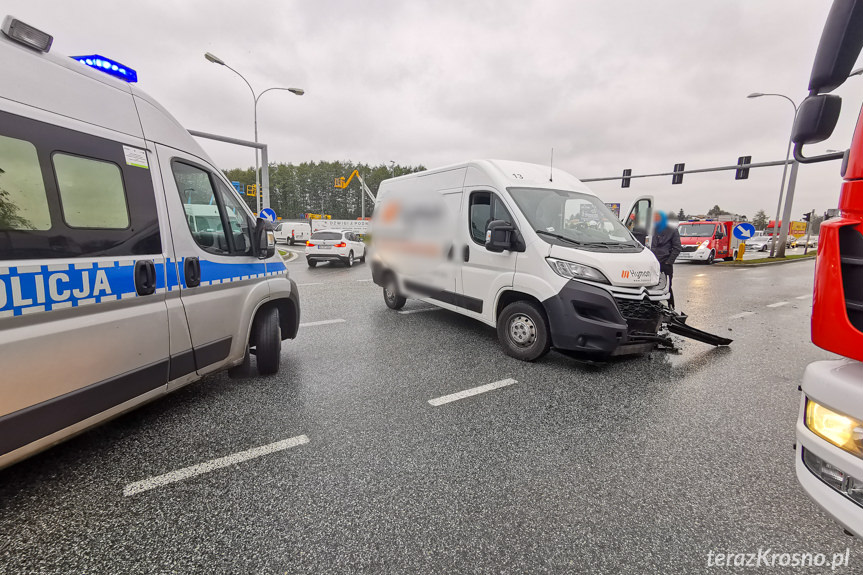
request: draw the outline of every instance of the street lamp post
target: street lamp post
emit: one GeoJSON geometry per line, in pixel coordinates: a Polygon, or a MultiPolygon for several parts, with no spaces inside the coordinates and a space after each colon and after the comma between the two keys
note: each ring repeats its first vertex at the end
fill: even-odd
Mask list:
{"type": "MultiPolygon", "coordinates": [[[[255,92],[251,85],[245,77],[216,56],[208,52],[204,55],[206,60],[219,65],[224,66],[239,76],[246,84],[249,88],[252,94],[254,103],[253,107],[254,123],[254,141],[258,144],[258,135],[257,106],[260,99],[266,92],[273,91],[287,91],[299,96],[304,95],[304,90],[299,88],[288,88],[274,87],[268,88],[257,94],[255,92]]],[[[255,153],[255,182],[257,214],[261,212],[262,192],[260,182],[260,171],[258,151],[256,148],[255,153]]],[[[269,190],[266,190],[267,195],[264,208],[269,207],[269,198],[268,194],[269,190]]]]}
{"type": "MultiPolygon", "coordinates": [[[[779,196],[777,205],[776,216],[774,221],[773,236],[770,253],[769,257],[773,258],[776,255],[777,239],[779,243],[779,251],[781,256],[784,256],[784,248],[787,237],[787,233],[783,238],[779,238],[780,230],[778,229],[780,220],[780,215],[782,208],[783,191],[784,191],[789,158],[792,147],[792,142],[790,137],[789,137],[779,196]]],[[[781,94],[771,93],[759,93],[755,92],[746,97],[750,99],[765,96],[772,96],[784,98],[791,103],[794,109],[794,116],[793,120],[796,120],[798,105],[789,97],[781,94]]],[[[789,197],[793,192],[792,180],[796,183],[797,163],[795,160],[792,167],[792,178],[789,182],[789,197]]],[[[782,228],[783,230],[788,222],[783,222],[782,228]]],[[[792,130],[794,122],[792,120],[792,130]]]]}

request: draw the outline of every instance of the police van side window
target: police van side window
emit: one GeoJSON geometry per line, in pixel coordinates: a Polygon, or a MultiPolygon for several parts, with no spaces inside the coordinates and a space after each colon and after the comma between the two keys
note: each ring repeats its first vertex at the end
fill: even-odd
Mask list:
{"type": "Polygon", "coordinates": [[[27,141],[0,135],[0,230],[50,230],[51,222],[46,191],[35,146],[27,141]]]}
{"type": "Polygon", "coordinates": [[[129,216],[125,192],[120,168],[113,163],[65,154],[55,153],[53,159],[64,220],[72,228],[124,229],[129,227],[129,216]]]}
{"type": "Polygon", "coordinates": [[[230,255],[230,248],[210,175],[207,171],[191,165],[180,162],[173,162],[173,168],[174,176],[177,184],[189,228],[196,243],[204,250],[219,255],[230,255]]]}

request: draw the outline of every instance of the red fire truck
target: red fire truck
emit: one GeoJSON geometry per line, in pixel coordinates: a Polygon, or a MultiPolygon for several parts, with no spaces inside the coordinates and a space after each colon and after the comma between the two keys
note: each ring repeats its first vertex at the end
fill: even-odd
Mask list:
{"type": "Polygon", "coordinates": [[[802,396],[796,431],[796,474],[804,490],[851,534],[863,537],[863,207],[863,109],[860,114],[851,145],[845,152],[806,157],[803,151],[806,145],[825,141],[832,133],[838,121],[841,97],[830,93],[847,79],[863,47],[863,0],[835,0],[824,28],[810,78],[809,95],[800,106],[793,133],[795,159],[803,163],[842,159],[842,183],[839,202],[840,216],[822,223],[816,267],[811,333],[814,344],[845,358],[812,363],[806,368],[801,388],[802,396]]]}
{"type": "Polygon", "coordinates": [[[737,222],[706,219],[708,220],[691,220],[679,223],[678,229],[682,246],[682,250],[676,261],[694,261],[711,264],[717,259],[733,260],[736,255],[736,251],[739,241],[733,235],[732,231],[737,222]]]}

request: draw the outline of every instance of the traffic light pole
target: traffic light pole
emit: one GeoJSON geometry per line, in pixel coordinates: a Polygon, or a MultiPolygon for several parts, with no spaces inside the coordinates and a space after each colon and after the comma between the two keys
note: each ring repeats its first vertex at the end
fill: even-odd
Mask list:
{"type": "Polygon", "coordinates": [[[813,210],[809,213],[809,217],[807,223],[806,240],[806,244],[804,248],[804,256],[808,253],[809,242],[811,237],[812,221],[814,217],[815,211],[813,210]]]}
{"type": "MultiPolygon", "coordinates": [[[[260,151],[261,162],[264,166],[268,166],[268,162],[267,145],[255,142],[213,134],[195,130],[189,130],[190,135],[195,137],[209,139],[242,146],[254,148],[260,151]]],[[[260,175],[262,179],[262,190],[256,183],[256,194],[259,208],[258,213],[260,213],[261,201],[264,208],[270,208],[269,185],[269,169],[262,171],[260,175]]]]}
{"type": "MultiPolygon", "coordinates": [[[[785,205],[782,218],[782,222],[778,240],[778,248],[776,252],[776,257],[780,258],[784,258],[785,254],[787,239],[790,228],[791,213],[799,166],[799,162],[793,161],[791,167],[791,172],[788,181],[788,187],[786,192],[785,205]]],[[[774,236],[776,233],[776,227],[774,224],[774,236]]]]}

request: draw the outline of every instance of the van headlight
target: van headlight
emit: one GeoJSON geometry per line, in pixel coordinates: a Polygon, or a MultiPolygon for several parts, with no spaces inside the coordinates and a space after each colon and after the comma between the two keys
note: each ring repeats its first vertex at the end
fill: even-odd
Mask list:
{"type": "Polygon", "coordinates": [[[698,249],[707,249],[709,245],[709,240],[705,240],[700,244],[698,249]]]}
{"type": "Polygon", "coordinates": [[[565,278],[570,279],[578,278],[596,282],[608,284],[609,282],[605,276],[598,270],[592,267],[563,260],[559,260],[554,258],[546,258],[546,260],[555,273],[565,278]]]}
{"type": "Polygon", "coordinates": [[[863,458],[863,422],[833,411],[807,398],[806,402],[805,419],[806,427],[814,433],[832,444],[858,457],[863,458]]]}

